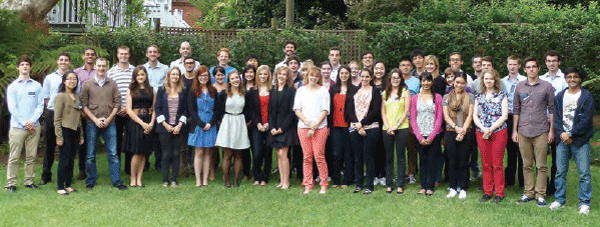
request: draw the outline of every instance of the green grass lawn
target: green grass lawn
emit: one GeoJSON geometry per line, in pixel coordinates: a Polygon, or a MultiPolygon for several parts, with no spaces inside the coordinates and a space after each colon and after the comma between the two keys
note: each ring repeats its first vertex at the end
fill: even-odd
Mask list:
{"type": "MultiPolygon", "coordinates": [[[[55,175],[52,182],[38,190],[23,188],[23,169],[20,168],[18,190],[14,195],[0,190],[0,226],[226,226],[359,226],[363,225],[376,226],[597,226],[600,221],[600,207],[596,199],[592,200],[591,212],[587,216],[577,214],[578,202],[577,192],[578,188],[576,168],[572,161],[569,175],[566,207],[557,211],[537,207],[535,202],[519,205],[515,204],[523,190],[517,187],[507,187],[505,201],[500,204],[477,202],[483,194],[476,189],[481,186],[481,180],[472,183],[466,200],[445,199],[447,183],[439,187],[434,196],[428,197],[417,195],[418,185],[408,185],[404,194],[386,194],[384,186],[377,186],[372,195],[353,194],[351,189],[330,189],[326,195],[318,195],[318,184],[312,194],[304,195],[296,179],[291,180],[294,187],[285,191],[275,188],[279,175],[274,173],[268,186],[254,186],[249,182],[243,182],[240,188],[224,189],[222,180],[213,181],[208,187],[194,188],[194,179],[179,177],[180,188],[162,188],[161,175],[152,169],[144,174],[145,188],[130,188],[126,191],[120,191],[110,185],[106,156],[99,154],[98,161],[99,178],[95,190],[87,191],[83,181],[76,181],[73,187],[79,191],[68,196],[59,196],[56,192],[55,175]]],[[[0,165],[0,185],[6,185],[6,166],[0,165]]],[[[594,198],[598,198],[600,184],[593,180],[594,198]]],[[[600,167],[592,166],[592,175],[594,179],[600,176],[600,167]]],[[[41,165],[37,165],[36,185],[41,173],[41,165]]],[[[128,175],[123,174],[122,179],[128,184],[128,175]]],[[[555,200],[552,196],[547,198],[549,203],[555,200]]],[[[56,174],[56,163],[52,173],[56,174]]]]}

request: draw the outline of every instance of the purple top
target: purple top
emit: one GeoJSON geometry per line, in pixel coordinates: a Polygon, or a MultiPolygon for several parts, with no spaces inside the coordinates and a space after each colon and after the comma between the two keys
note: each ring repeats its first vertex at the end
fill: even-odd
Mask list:
{"type": "Polygon", "coordinates": [[[535,84],[531,84],[526,80],[518,83],[515,90],[513,102],[513,115],[519,115],[519,120],[517,129],[519,133],[526,137],[532,138],[540,135],[550,130],[550,124],[546,114],[554,114],[554,106],[553,102],[554,98],[554,91],[552,86],[549,82],[539,79],[535,84]]]}

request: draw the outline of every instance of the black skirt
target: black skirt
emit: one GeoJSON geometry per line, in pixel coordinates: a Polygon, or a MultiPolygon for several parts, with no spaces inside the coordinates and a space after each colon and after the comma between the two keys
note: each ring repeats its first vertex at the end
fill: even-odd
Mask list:
{"type": "MultiPolygon", "coordinates": [[[[144,131],[141,125],[140,125],[131,119],[129,119],[126,126],[125,137],[123,145],[123,150],[129,153],[145,155],[151,153],[154,148],[154,144],[156,141],[156,137],[154,131],[149,134],[144,134],[144,131]]],[[[144,122],[150,122],[151,118],[151,114],[145,114],[137,116],[144,122]]]]}

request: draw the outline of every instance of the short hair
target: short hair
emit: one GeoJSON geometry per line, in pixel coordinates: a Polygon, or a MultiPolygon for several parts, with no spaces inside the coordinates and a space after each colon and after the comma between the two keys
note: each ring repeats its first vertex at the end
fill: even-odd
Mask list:
{"type": "Polygon", "coordinates": [[[308,69],[307,75],[304,76],[303,83],[304,85],[308,85],[309,83],[309,75],[314,74],[312,73],[317,73],[317,77],[318,79],[317,84],[319,85],[323,85],[323,76],[321,76],[321,68],[317,67],[312,67],[308,69]]]}
{"type": "Polygon", "coordinates": [[[294,47],[294,49],[297,49],[297,45],[296,42],[289,40],[290,41],[286,41],[283,46],[285,48],[287,45],[292,44],[294,47]]]}
{"type": "Polygon", "coordinates": [[[69,60],[70,61],[71,61],[71,57],[69,53],[63,52],[61,54],[60,52],[58,56],[57,60],[58,59],[63,56],[67,57],[69,60]]]}
{"type": "Polygon", "coordinates": [[[258,61],[259,59],[257,55],[253,53],[250,54],[246,57],[245,62],[247,62],[252,59],[256,59],[258,61]]]}
{"type": "Polygon", "coordinates": [[[444,73],[447,77],[447,75],[451,75],[451,74],[456,76],[457,75],[459,71],[457,70],[452,69],[451,67],[447,67],[444,71],[444,73]]]}
{"type": "Polygon", "coordinates": [[[529,62],[531,61],[535,62],[537,67],[539,68],[540,66],[538,61],[535,57],[531,56],[527,56],[529,57],[526,57],[523,63],[523,65],[525,65],[529,62]]]}
{"type": "Polygon", "coordinates": [[[330,68],[332,68],[332,66],[330,62],[328,61],[325,61],[321,62],[319,66],[317,67],[322,68],[323,65],[329,65],[330,68]]]}
{"type": "Polygon", "coordinates": [[[566,76],[571,73],[575,73],[578,74],[582,81],[584,80],[584,76],[582,72],[580,72],[577,68],[573,67],[569,67],[571,68],[567,68],[564,72],[565,78],[566,80],[566,76]]]}
{"type": "Polygon", "coordinates": [[[332,47],[329,49],[329,52],[336,50],[334,51],[340,51],[341,52],[340,48],[336,47],[332,47]]]}
{"type": "Polygon", "coordinates": [[[20,56],[17,60],[16,64],[17,68],[20,64],[20,63],[25,62],[29,63],[30,67],[32,65],[32,61],[30,57],[27,55],[24,55],[20,56]]]}
{"type": "MultiPolygon", "coordinates": [[[[214,78],[217,73],[220,72],[225,75],[227,75],[225,69],[221,66],[218,65],[213,68],[212,75],[210,75],[214,78]]],[[[227,83],[227,81],[224,81],[224,83],[227,83]]]]}
{"type": "Polygon", "coordinates": [[[553,50],[548,50],[550,51],[546,52],[545,57],[546,58],[549,56],[554,56],[552,57],[556,56],[558,61],[560,62],[562,59],[562,57],[557,51],[553,50]]]}
{"type": "Polygon", "coordinates": [[[472,63],[473,62],[475,58],[482,58],[482,55],[478,54],[475,54],[471,59],[472,63]]]}
{"type": "Polygon", "coordinates": [[[454,55],[458,55],[462,61],[462,55],[458,52],[453,52],[448,56],[450,57],[454,55]]]}
{"type": "Polygon", "coordinates": [[[183,63],[185,63],[185,61],[190,59],[194,60],[195,63],[195,59],[193,57],[189,56],[188,56],[183,59],[183,63]]]}
{"type": "Polygon", "coordinates": [[[119,50],[128,51],[126,52],[130,53],[130,48],[126,46],[121,46],[117,48],[117,52],[118,54],[119,50]]]}
{"type": "Polygon", "coordinates": [[[412,61],[410,57],[408,56],[404,56],[400,58],[399,63],[399,64],[404,61],[408,61],[408,62],[412,63],[412,61]]]}
{"type": "Polygon", "coordinates": [[[410,56],[410,59],[414,59],[413,58],[418,56],[425,57],[425,53],[421,50],[420,49],[416,49],[413,51],[412,52],[410,56]]]}
{"type": "Polygon", "coordinates": [[[289,65],[289,62],[293,61],[291,60],[296,60],[300,66],[301,61],[300,63],[300,59],[297,55],[294,55],[290,56],[290,57],[286,59],[286,61],[289,65]]]}
{"type": "Polygon", "coordinates": [[[85,51],[83,51],[84,53],[89,50],[94,51],[92,52],[96,53],[96,50],[94,48],[90,47],[87,48],[83,50],[85,51]]]}
{"type": "Polygon", "coordinates": [[[160,49],[157,45],[153,44],[149,46],[148,45],[147,51],[151,48],[156,48],[158,53],[160,53],[160,49]]]}
{"type": "Polygon", "coordinates": [[[107,59],[105,58],[100,57],[102,58],[98,58],[97,57],[96,62],[101,61],[108,63],[107,59]]]}
{"type": "Polygon", "coordinates": [[[218,50],[217,53],[217,57],[219,56],[221,52],[226,52],[231,59],[231,51],[227,48],[222,48],[218,50]]]}
{"type": "Polygon", "coordinates": [[[488,56],[485,56],[481,57],[481,59],[482,63],[483,61],[490,62],[492,66],[493,69],[494,67],[494,63],[492,57],[488,56]]]}
{"type": "Polygon", "coordinates": [[[362,59],[367,55],[369,54],[373,56],[374,58],[374,53],[372,51],[368,51],[368,50],[364,52],[363,52],[361,56],[361,60],[362,59]]]}
{"type": "Polygon", "coordinates": [[[520,63],[520,59],[519,57],[515,55],[512,55],[508,57],[507,60],[507,61],[511,60],[515,61],[516,60],[519,65],[520,63]]]}

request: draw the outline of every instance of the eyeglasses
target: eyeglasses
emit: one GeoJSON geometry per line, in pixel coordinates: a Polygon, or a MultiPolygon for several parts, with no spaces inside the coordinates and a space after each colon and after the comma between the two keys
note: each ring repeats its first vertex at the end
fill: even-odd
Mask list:
{"type": "Polygon", "coordinates": [[[196,63],[194,62],[186,62],[183,64],[190,65],[196,63]]]}
{"type": "Polygon", "coordinates": [[[560,61],[557,60],[546,60],[547,63],[556,63],[560,61]]]}

